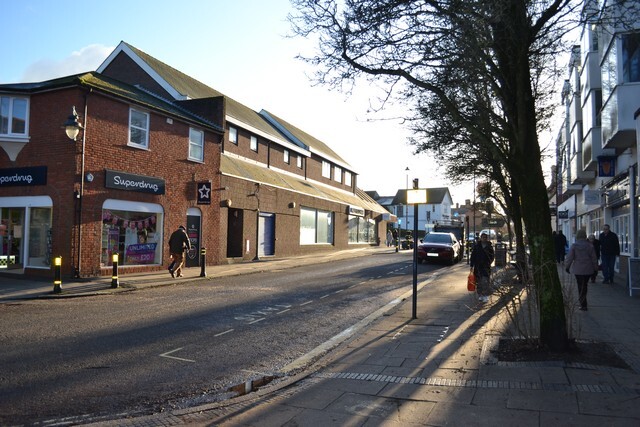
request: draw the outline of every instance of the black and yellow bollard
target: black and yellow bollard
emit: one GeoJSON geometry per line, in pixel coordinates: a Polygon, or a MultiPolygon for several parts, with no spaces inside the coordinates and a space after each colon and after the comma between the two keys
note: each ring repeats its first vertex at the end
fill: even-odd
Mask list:
{"type": "Polygon", "coordinates": [[[54,260],[54,282],[53,293],[60,293],[62,292],[61,285],[62,284],[61,279],[61,271],[62,257],[55,257],[54,260]]]}
{"type": "Polygon", "coordinates": [[[200,262],[201,268],[200,277],[206,277],[206,248],[201,248],[200,253],[200,262]]]}
{"type": "Polygon", "coordinates": [[[111,288],[117,288],[119,287],[118,274],[118,253],[114,253],[112,256],[112,262],[113,266],[112,277],[111,288]]]}

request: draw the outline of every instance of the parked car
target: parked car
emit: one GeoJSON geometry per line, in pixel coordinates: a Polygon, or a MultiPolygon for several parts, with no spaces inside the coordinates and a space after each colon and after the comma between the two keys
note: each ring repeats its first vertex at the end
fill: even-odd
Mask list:
{"type": "Polygon", "coordinates": [[[448,263],[452,265],[463,258],[463,246],[453,233],[437,232],[430,232],[422,239],[422,243],[418,246],[417,253],[417,258],[419,262],[439,261],[448,263]]]}

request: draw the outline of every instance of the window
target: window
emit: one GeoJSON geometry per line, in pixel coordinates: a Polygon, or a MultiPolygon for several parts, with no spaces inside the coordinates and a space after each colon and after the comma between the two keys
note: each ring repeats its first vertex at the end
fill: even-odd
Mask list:
{"type": "Polygon", "coordinates": [[[297,167],[301,169],[302,167],[302,157],[303,156],[299,155],[297,157],[296,163],[297,167]]]}
{"type": "Polygon", "coordinates": [[[622,64],[623,82],[640,82],[640,33],[630,33],[632,34],[627,34],[622,37],[622,64]]]}
{"type": "Polygon", "coordinates": [[[348,235],[349,243],[376,243],[376,232],[375,221],[371,219],[365,219],[364,217],[349,215],[348,220],[348,235]]]}
{"type": "Polygon", "coordinates": [[[127,144],[143,148],[148,148],[149,120],[149,114],[132,108],[130,109],[129,128],[129,143],[127,144]]]}
{"type": "Polygon", "coordinates": [[[629,254],[631,246],[630,243],[630,217],[629,213],[624,215],[613,217],[613,222],[610,229],[618,235],[620,247],[620,252],[624,254],[629,254]]]}
{"type": "Polygon", "coordinates": [[[329,162],[323,161],[322,162],[322,176],[326,178],[331,178],[331,166],[329,162]]]}
{"type": "Polygon", "coordinates": [[[284,159],[283,159],[286,164],[289,164],[290,162],[290,156],[289,151],[285,149],[284,152],[284,159]]]}
{"type": "Polygon", "coordinates": [[[311,244],[333,244],[333,213],[328,211],[316,210],[314,209],[301,207],[300,214],[300,245],[311,244]]]}
{"type": "Polygon", "coordinates": [[[238,143],[238,138],[237,129],[234,127],[229,127],[229,141],[234,144],[237,145],[238,143]]]}
{"type": "Polygon", "coordinates": [[[190,127],[189,134],[189,159],[192,160],[203,161],[204,147],[204,133],[201,131],[191,128],[190,127]]]}
{"type": "Polygon", "coordinates": [[[0,135],[11,136],[27,136],[28,132],[28,98],[20,97],[0,96],[0,135]]]}
{"type": "Polygon", "coordinates": [[[336,166],[334,168],[334,180],[337,182],[342,182],[342,170],[340,167],[336,166]]]}
{"type": "Polygon", "coordinates": [[[250,139],[250,146],[251,150],[258,152],[258,141],[256,136],[251,136],[250,139]]]}
{"type": "Polygon", "coordinates": [[[33,207],[30,212],[29,237],[29,243],[28,266],[39,268],[48,268],[51,264],[51,252],[52,208],[37,208],[33,207]]]}
{"type": "Polygon", "coordinates": [[[344,174],[344,184],[347,186],[351,187],[352,185],[352,176],[350,172],[349,171],[345,171],[344,174]]]}
{"type": "Polygon", "coordinates": [[[156,212],[119,210],[103,209],[102,214],[102,232],[101,265],[105,266],[112,265],[112,255],[118,252],[120,265],[137,265],[160,264],[162,252],[162,213],[156,212]]]}

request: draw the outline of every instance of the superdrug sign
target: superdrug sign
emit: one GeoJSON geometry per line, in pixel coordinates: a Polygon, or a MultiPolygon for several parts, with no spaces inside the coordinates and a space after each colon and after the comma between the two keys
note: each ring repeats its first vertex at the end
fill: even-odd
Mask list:
{"type": "Polygon", "coordinates": [[[41,167],[13,168],[0,169],[0,187],[19,186],[25,186],[46,185],[47,181],[47,166],[39,166],[41,167]]]}
{"type": "Polygon", "coordinates": [[[106,169],[106,179],[105,186],[109,188],[132,191],[150,193],[158,195],[165,194],[165,181],[159,178],[132,174],[106,169]]]}

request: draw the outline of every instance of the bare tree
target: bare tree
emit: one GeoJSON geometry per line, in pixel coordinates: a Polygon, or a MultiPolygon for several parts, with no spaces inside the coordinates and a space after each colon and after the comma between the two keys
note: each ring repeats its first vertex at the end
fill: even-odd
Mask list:
{"type": "MultiPolygon", "coordinates": [[[[566,51],[561,42],[566,34],[579,24],[581,2],[572,0],[447,0],[443,1],[365,0],[292,0],[299,15],[289,17],[295,34],[306,37],[316,35],[319,42],[317,55],[305,59],[317,66],[316,81],[334,87],[355,84],[362,78],[385,84],[390,97],[392,93],[415,107],[412,118],[432,137],[440,130],[450,140],[421,146],[417,149],[434,149],[441,154],[449,151],[453,144],[460,143],[464,148],[456,151],[458,161],[466,155],[473,158],[472,151],[486,153],[488,164],[494,166],[486,174],[497,179],[501,169],[507,177],[500,185],[509,196],[508,210],[520,212],[526,228],[533,263],[542,263],[553,258],[550,215],[537,132],[550,114],[544,104],[550,92],[544,83],[555,75],[549,67],[558,53],[566,51]],[[449,125],[442,124],[438,118],[449,120],[449,125]]],[[[552,349],[564,349],[568,341],[560,281],[556,272],[537,268],[534,280],[540,294],[540,340],[552,349]]]]}

